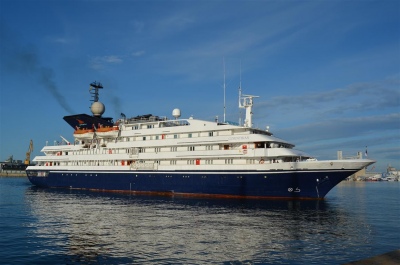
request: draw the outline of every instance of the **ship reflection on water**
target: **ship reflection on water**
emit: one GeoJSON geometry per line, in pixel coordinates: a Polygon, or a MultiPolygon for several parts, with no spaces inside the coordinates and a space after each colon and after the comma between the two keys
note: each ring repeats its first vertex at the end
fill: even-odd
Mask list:
{"type": "Polygon", "coordinates": [[[306,262],[323,262],[326,256],[341,258],[353,246],[366,243],[369,237],[361,235],[368,230],[367,224],[351,222],[347,212],[333,207],[326,201],[278,201],[196,199],[164,197],[135,196],[71,190],[45,189],[31,187],[26,190],[26,198],[29,202],[30,210],[36,219],[32,236],[41,244],[48,247],[36,249],[34,255],[63,255],[64,263],[143,264],[195,264],[218,263],[269,263],[302,264],[306,262]],[[360,227],[365,230],[360,232],[360,227]]]}

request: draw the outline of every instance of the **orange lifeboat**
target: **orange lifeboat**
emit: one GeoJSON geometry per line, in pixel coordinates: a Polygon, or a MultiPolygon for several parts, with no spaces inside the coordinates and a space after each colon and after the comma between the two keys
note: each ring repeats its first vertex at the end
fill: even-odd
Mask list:
{"type": "Polygon", "coordinates": [[[118,137],[119,131],[119,127],[115,125],[116,126],[111,126],[101,127],[97,128],[96,133],[97,137],[102,138],[114,138],[118,137]]]}
{"type": "Polygon", "coordinates": [[[94,133],[94,129],[85,129],[77,128],[74,132],[73,134],[76,139],[93,139],[94,133]]]}

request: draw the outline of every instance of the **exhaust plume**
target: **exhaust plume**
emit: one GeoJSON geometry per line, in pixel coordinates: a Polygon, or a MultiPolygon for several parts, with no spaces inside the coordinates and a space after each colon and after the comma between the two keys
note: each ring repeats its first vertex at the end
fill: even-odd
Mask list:
{"type": "Polygon", "coordinates": [[[39,84],[43,85],[57,101],[65,111],[71,114],[73,112],[63,96],[60,92],[54,80],[54,71],[50,68],[42,66],[39,61],[37,52],[35,47],[29,46],[24,47],[18,43],[16,36],[9,30],[3,22],[0,22],[0,58],[1,56],[0,64],[0,68],[4,74],[4,72],[12,72],[23,76],[28,74],[35,78],[39,84]]]}

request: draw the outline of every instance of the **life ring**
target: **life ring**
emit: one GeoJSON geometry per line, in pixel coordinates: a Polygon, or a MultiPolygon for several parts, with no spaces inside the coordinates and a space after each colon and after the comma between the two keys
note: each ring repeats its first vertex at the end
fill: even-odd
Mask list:
{"type": "Polygon", "coordinates": [[[122,160],[121,163],[123,167],[125,165],[125,161],[122,160]]]}
{"type": "Polygon", "coordinates": [[[112,150],[110,148],[109,150],[109,154],[112,154],[112,150]]]}
{"type": "Polygon", "coordinates": [[[262,159],[258,162],[261,164],[264,164],[264,159],[262,159]]]}

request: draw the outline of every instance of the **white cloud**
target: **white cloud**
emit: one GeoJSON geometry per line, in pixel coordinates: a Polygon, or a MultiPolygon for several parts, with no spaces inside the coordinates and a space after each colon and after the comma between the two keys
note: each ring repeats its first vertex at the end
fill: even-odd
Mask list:
{"type": "Polygon", "coordinates": [[[122,61],[122,59],[121,58],[117,56],[112,55],[110,56],[105,56],[101,59],[105,62],[108,63],[121,63],[122,61]]]}
{"type": "MultiPolygon", "coordinates": [[[[146,32],[142,32],[140,40],[149,43],[166,43],[162,46],[158,46],[153,49],[149,58],[155,61],[158,67],[153,69],[163,74],[184,75],[193,80],[204,78],[215,78],[215,69],[210,66],[215,64],[215,60],[220,60],[224,57],[244,59],[254,67],[262,65],[268,57],[283,49],[288,45],[319,27],[322,22],[319,12],[314,12],[312,17],[304,17],[303,14],[317,9],[322,6],[313,2],[293,5],[289,7],[277,4],[260,2],[251,4],[252,8],[247,9],[245,4],[242,8],[236,6],[224,7],[218,4],[202,4],[191,7],[182,7],[157,18],[157,19],[139,23],[139,25],[146,23],[146,32]],[[220,9],[225,11],[216,15],[215,9],[220,9]],[[316,15],[320,23],[313,23],[316,15]]],[[[137,37],[131,41],[139,47],[137,37]]]]}
{"type": "MultiPolygon", "coordinates": [[[[399,130],[400,113],[391,113],[389,114],[372,116],[362,117],[333,119],[312,123],[292,127],[278,130],[280,137],[293,139],[297,139],[303,142],[323,140],[336,139],[354,137],[355,135],[360,136],[376,132],[391,131],[399,130]]],[[[400,134],[399,139],[400,141],[400,134]]]]}
{"type": "Polygon", "coordinates": [[[99,70],[105,68],[106,65],[113,64],[119,64],[123,62],[122,58],[118,56],[112,55],[108,55],[110,56],[100,56],[94,57],[90,59],[89,64],[92,69],[99,70]]]}
{"type": "Polygon", "coordinates": [[[65,38],[57,37],[59,38],[53,38],[52,41],[57,43],[61,43],[64,44],[69,43],[69,40],[65,38]]]}
{"type": "Polygon", "coordinates": [[[176,12],[171,14],[171,13],[163,17],[160,17],[158,20],[154,21],[153,30],[157,38],[168,36],[181,32],[187,29],[195,22],[195,17],[194,19],[195,14],[190,14],[192,13],[184,10],[179,10],[176,12]]]}
{"type": "Polygon", "coordinates": [[[60,37],[46,37],[45,40],[51,43],[62,44],[74,44],[78,43],[78,40],[75,38],[63,36],[58,36],[60,37]]]}
{"type": "Polygon", "coordinates": [[[134,57],[139,57],[145,54],[145,51],[144,50],[140,50],[140,51],[133,52],[130,54],[134,57]]]}
{"type": "Polygon", "coordinates": [[[289,96],[278,96],[265,101],[258,102],[255,106],[256,119],[268,119],[273,122],[277,122],[284,116],[287,121],[298,121],[303,122],[306,120],[317,120],[341,117],[346,114],[348,116],[358,116],[367,115],[371,111],[377,113],[384,110],[399,111],[400,93],[398,89],[400,82],[400,78],[396,77],[391,78],[374,82],[355,83],[343,88],[338,88],[330,90],[311,92],[300,94],[293,94],[289,96]]]}

